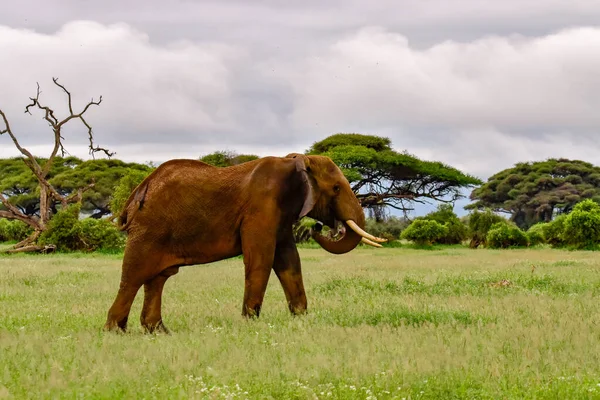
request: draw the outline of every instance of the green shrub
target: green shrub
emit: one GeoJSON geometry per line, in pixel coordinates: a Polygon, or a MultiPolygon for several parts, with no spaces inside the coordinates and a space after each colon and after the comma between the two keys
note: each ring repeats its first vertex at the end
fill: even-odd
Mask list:
{"type": "Polygon", "coordinates": [[[529,246],[534,246],[546,243],[546,240],[544,234],[544,230],[546,223],[538,223],[533,225],[527,230],[526,235],[528,240],[529,246]]]}
{"type": "Polygon", "coordinates": [[[452,220],[445,223],[446,228],[447,226],[448,233],[435,242],[441,244],[459,244],[468,238],[468,227],[457,218],[456,220],[452,220]]]}
{"type": "Polygon", "coordinates": [[[563,238],[565,243],[576,248],[591,248],[600,243],[600,205],[591,199],[586,199],[576,205],[571,213],[567,215],[564,224],[563,238]]]}
{"type": "Polygon", "coordinates": [[[8,231],[12,221],[7,219],[1,218],[0,219],[0,242],[10,241],[11,240],[9,237],[8,231]]]}
{"type": "Polygon", "coordinates": [[[458,217],[454,212],[452,204],[440,204],[436,210],[418,219],[432,220],[437,222],[446,226],[447,230],[447,233],[435,241],[436,244],[461,244],[468,236],[468,231],[467,227],[458,217]]]}
{"type": "Polygon", "coordinates": [[[504,222],[498,222],[491,226],[486,236],[487,246],[491,248],[500,248],[523,247],[528,245],[528,240],[526,234],[515,225],[504,222]]]}
{"type": "Polygon", "coordinates": [[[403,218],[392,216],[393,217],[386,218],[386,220],[382,222],[378,222],[372,218],[367,218],[365,225],[365,230],[375,236],[385,238],[389,240],[397,240],[400,236],[402,232],[410,223],[409,221],[403,218]]]}
{"type": "Polygon", "coordinates": [[[448,228],[444,225],[432,220],[416,219],[402,232],[401,237],[404,239],[412,241],[416,244],[421,245],[430,245],[442,237],[447,234],[448,228]]]}
{"type": "Polygon", "coordinates": [[[125,236],[117,227],[107,220],[87,218],[79,222],[80,227],[78,231],[79,233],[79,239],[82,243],[85,250],[90,251],[102,250],[113,251],[119,250],[123,248],[125,243],[125,236]]]}
{"type": "Polygon", "coordinates": [[[563,232],[564,234],[565,223],[566,217],[567,219],[567,214],[562,214],[554,218],[554,220],[548,223],[543,224],[542,229],[544,237],[547,243],[554,247],[559,247],[564,246],[565,242],[563,232]]]}
{"type": "Polygon", "coordinates": [[[313,219],[308,217],[304,217],[293,226],[293,231],[294,239],[295,243],[304,243],[308,242],[312,240],[311,233],[311,229],[317,221],[313,219]]]}
{"type": "Polygon", "coordinates": [[[82,250],[83,244],[80,240],[79,235],[80,231],[79,216],[81,204],[73,204],[64,209],[59,210],[49,221],[47,230],[43,232],[38,241],[42,245],[47,245],[51,244],[55,245],[58,251],[67,251],[82,250]]]}
{"type": "Polygon", "coordinates": [[[482,212],[477,210],[473,211],[468,217],[468,234],[471,240],[470,247],[475,248],[481,245],[487,245],[487,235],[492,226],[497,223],[507,223],[506,219],[494,213],[489,209],[487,209],[482,212]]]}
{"type": "Polygon", "coordinates": [[[0,218],[0,242],[11,241],[21,241],[25,239],[33,233],[33,229],[28,225],[18,220],[11,220],[0,218]]]}
{"type": "MultiPolygon", "coordinates": [[[[384,247],[389,248],[398,248],[402,247],[402,244],[399,239],[398,241],[399,238],[395,238],[385,237],[383,238],[388,239],[388,241],[383,243],[379,243],[384,247]]],[[[371,246],[365,245],[366,246],[370,247],[371,246]]]]}
{"type": "Polygon", "coordinates": [[[112,251],[118,250],[123,248],[125,240],[124,234],[115,226],[107,220],[95,219],[89,218],[79,221],[80,204],[69,205],[65,210],[59,210],[51,219],[48,224],[48,228],[40,237],[38,242],[42,245],[46,245],[51,244],[55,245],[58,251],[76,251],[80,250],[89,251],[103,250],[112,251]]]}

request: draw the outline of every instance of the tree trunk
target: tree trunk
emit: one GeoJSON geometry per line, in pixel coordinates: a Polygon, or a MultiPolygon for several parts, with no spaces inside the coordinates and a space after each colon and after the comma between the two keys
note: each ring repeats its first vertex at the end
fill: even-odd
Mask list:
{"type": "Polygon", "coordinates": [[[17,248],[13,248],[5,251],[4,253],[8,254],[12,254],[24,252],[37,252],[45,254],[51,253],[55,251],[57,246],[51,245],[42,246],[38,245],[27,245],[29,246],[25,246],[17,248]]]}

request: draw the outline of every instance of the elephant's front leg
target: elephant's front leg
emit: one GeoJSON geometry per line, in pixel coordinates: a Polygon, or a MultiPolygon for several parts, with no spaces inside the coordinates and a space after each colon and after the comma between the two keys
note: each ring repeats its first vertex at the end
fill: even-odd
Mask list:
{"type": "Polygon", "coordinates": [[[251,234],[242,236],[245,271],[245,285],[242,315],[246,317],[259,317],[273,262],[275,247],[275,240],[266,240],[265,236],[256,231],[251,234]]]}
{"type": "Polygon", "coordinates": [[[278,245],[275,252],[273,268],[281,283],[287,300],[290,312],[296,315],[305,313],[307,308],[307,301],[303,284],[300,258],[295,244],[292,237],[291,240],[287,242],[278,245]]]}

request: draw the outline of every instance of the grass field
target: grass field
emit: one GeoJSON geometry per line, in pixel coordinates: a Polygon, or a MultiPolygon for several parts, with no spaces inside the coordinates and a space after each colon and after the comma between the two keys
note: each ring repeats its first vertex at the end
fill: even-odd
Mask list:
{"type": "Polygon", "coordinates": [[[139,322],[141,291],[135,301],[130,320],[130,332],[124,335],[102,333],[101,329],[119,283],[120,255],[96,255],[4,256],[0,258],[0,398],[253,398],[442,399],[459,398],[498,399],[555,398],[559,399],[600,398],[600,253],[572,252],[544,249],[494,251],[457,248],[427,250],[401,249],[362,249],[337,257],[318,249],[301,249],[310,313],[302,317],[289,316],[280,283],[272,274],[260,319],[247,321],[240,316],[243,287],[243,265],[240,258],[204,266],[186,267],[166,284],[163,317],[172,335],[143,335],[139,322]]]}

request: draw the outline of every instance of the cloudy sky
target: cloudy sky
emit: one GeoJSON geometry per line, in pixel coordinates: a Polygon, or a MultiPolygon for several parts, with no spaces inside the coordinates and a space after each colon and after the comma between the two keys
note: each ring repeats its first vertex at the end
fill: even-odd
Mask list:
{"type": "MultiPolygon", "coordinates": [[[[220,149],[274,156],[303,151],[314,142],[336,132],[358,132],[390,137],[396,150],[405,150],[424,159],[441,160],[484,179],[516,162],[562,156],[600,163],[600,3],[592,0],[506,0],[499,2],[476,0],[392,0],[366,1],[347,0],[288,2],[269,0],[242,1],[74,0],[20,0],[0,12],[0,108],[5,111],[21,141],[39,155],[46,154],[50,143],[47,128],[39,115],[27,116],[22,112],[38,81],[42,87],[42,100],[64,112],[63,94],[51,84],[54,75],[70,89],[78,106],[103,94],[102,106],[90,110],[88,120],[94,126],[97,142],[117,152],[117,157],[130,161],[163,161],[173,158],[196,157],[220,149]]],[[[67,148],[73,154],[86,157],[84,132],[76,123],[65,133],[67,148]]],[[[0,137],[0,157],[17,155],[7,136],[0,137]]]]}

